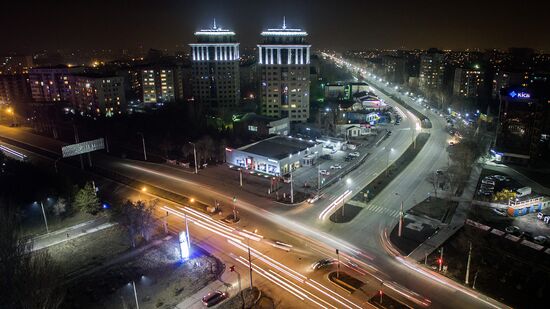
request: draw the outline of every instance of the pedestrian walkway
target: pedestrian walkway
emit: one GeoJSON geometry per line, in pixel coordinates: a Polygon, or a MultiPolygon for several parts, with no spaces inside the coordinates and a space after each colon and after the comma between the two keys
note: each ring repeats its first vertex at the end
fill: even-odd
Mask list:
{"type": "MultiPolygon", "coordinates": [[[[188,297],[182,302],[177,305],[176,308],[181,309],[200,309],[204,308],[202,301],[202,297],[203,297],[210,292],[218,290],[224,292],[228,293],[228,299],[236,295],[239,291],[239,287],[236,273],[229,272],[228,270],[224,270],[224,271],[218,279],[212,282],[194,294],[188,297]]],[[[241,279],[241,284],[245,284],[241,279]]],[[[245,288],[249,286],[242,286],[245,288]]]]}
{"type": "Polygon", "coordinates": [[[432,236],[410,253],[408,257],[417,261],[421,261],[439,247],[459,230],[465,223],[470,206],[474,195],[478,180],[481,174],[482,166],[477,163],[472,169],[467,186],[464,190],[457,208],[449,225],[440,229],[432,236]]]}
{"type": "Polygon", "coordinates": [[[378,206],[374,204],[368,204],[353,200],[349,200],[346,204],[347,204],[355,206],[360,207],[367,210],[385,215],[395,218],[399,218],[399,212],[400,211],[391,209],[378,206]]]}
{"type": "Polygon", "coordinates": [[[28,241],[33,243],[32,251],[35,251],[50,247],[64,242],[97,232],[98,231],[106,229],[116,225],[116,223],[108,222],[107,217],[99,217],[99,218],[54,231],[49,233],[38,236],[28,241]]]}

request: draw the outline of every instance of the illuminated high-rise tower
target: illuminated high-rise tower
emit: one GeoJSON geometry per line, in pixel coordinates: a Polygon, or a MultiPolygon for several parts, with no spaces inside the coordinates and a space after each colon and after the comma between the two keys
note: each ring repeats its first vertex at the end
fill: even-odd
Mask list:
{"type": "Polygon", "coordinates": [[[291,29],[286,27],[286,20],[283,19],[282,29],[269,29],[261,33],[262,41],[258,46],[258,59],[259,69],[261,113],[266,116],[277,117],[289,117],[292,122],[305,122],[309,117],[310,57],[310,45],[306,43],[307,32],[300,29],[291,29]]]}
{"type": "Polygon", "coordinates": [[[239,64],[240,55],[239,52],[239,43],[236,43],[235,32],[222,28],[217,26],[214,19],[213,28],[194,32],[198,42],[190,44],[191,50],[192,64],[193,96],[194,100],[211,110],[218,111],[222,109],[231,109],[239,105],[240,95],[239,64]]]}

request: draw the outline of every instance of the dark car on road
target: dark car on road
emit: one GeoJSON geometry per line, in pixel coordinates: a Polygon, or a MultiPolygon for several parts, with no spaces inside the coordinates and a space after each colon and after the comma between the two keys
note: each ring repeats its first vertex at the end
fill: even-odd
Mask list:
{"type": "Polygon", "coordinates": [[[227,298],[228,294],[224,292],[217,290],[218,291],[214,291],[210,292],[201,299],[203,303],[206,307],[210,307],[215,305],[221,302],[227,298]]]}

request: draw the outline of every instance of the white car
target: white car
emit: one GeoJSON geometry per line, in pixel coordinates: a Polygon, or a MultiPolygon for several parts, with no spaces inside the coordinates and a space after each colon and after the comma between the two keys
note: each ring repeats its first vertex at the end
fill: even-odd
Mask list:
{"type": "Polygon", "coordinates": [[[307,199],[307,201],[309,204],[313,204],[314,203],[322,197],[322,195],[317,195],[317,194],[307,199]]]}
{"type": "Polygon", "coordinates": [[[322,175],[330,175],[330,172],[327,170],[323,170],[325,169],[321,170],[318,172],[322,175]]]}
{"type": "Polygon", "coordinates": [[[358,152],[352,152],[348,154],[350,155],[348,156],[359,157],[360,155],[360,153],[358,152]]]}
{"type": "Polygon", "coordinates": [[[339,164],[334,164],[336,165],[333,165],[329,168],[334,169],[340,169],[343,167],[339,164]]]}

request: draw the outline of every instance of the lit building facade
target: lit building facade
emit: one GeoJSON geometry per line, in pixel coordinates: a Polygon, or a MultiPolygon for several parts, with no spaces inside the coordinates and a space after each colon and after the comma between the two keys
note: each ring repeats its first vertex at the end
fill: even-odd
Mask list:
{"type": "Polygon", "coordinates": [[[71,93],[70,103],[78,114],[90,116],[112,116],[126,112],[127,104],[125,97],[124,85],[124,81],[123,77],[117,76],[104,76],[92,74],[83,74],[81,75],[74,75],[70,77],[71,93]]]}
{"type": "Polygon", "coordinates": [[[28,82],[28,76],[24,74],[11,74],[7,75],[0,75],[0,104],[20,105],[25,104],[31,102],[30,88],[28,82]]]}
{"type": "Polygon", "coordinates": [[[80,67],[70,67],[62,65],[51,67],[40,67],[29,69],[29,80],[32,98],[36,102],[48,102],[69,101],[71,94],[70,78],[71,74],[84,72],[84,68],[80,67]]]}
{"type": "Polygon", "coordinates": [[[286,27],[286,23],[284,21],[281,29],[269,29],[261,33],[262,43],[258,45],[258,58],[260,90],[261,113],[266,116],[280,118],[288,117],[291,122],[305,122],[309,117],[310,66],[310,45],[306,43],[307,32],[300,29],[290,29],[286,27]]]}
{"type": "Polygon", "coordinates": [[[214,21],[213,29],[207,29],[194,32],[198,42],[190,44],[191,49],[192,69],[192,86],[193,100],[201,104],[206,108],[215,111],[234,108],[238,106],[240,101],[240,88],[239,65],[240,54],[239,49],[239,43],[236,42],[235,32],[217,27],[214,21]]]}
{"type": "Polygon", "coordinates": [[[468,98],[477,98],[480,94],[484,81],[484,72],[478,69],[457,68],[455,72],[453,84],[453,94],[457,96],[468,98]]]}
{"type": "Polygon", "coordinates": [[[151,104],[169,102],[175,101],[176,97],[176,89],[178,88],[175,83],[175,74],[174,70],[162,68],[156,69],[151,68],[149,69],[144,69],[141,71],[143,95],[143,101],[144,105],[151,104]]]}
{"type": "Polygon", "coordinates": [[[427,92],[432,91],[441,90],[443,85],[444,73],[445,69],[444,62],[444,55],[442,52],[435,50],[428,50],[428,52],[423,54],[420,58],[420,64],[419,85],[420,89],[427,92]]]}

